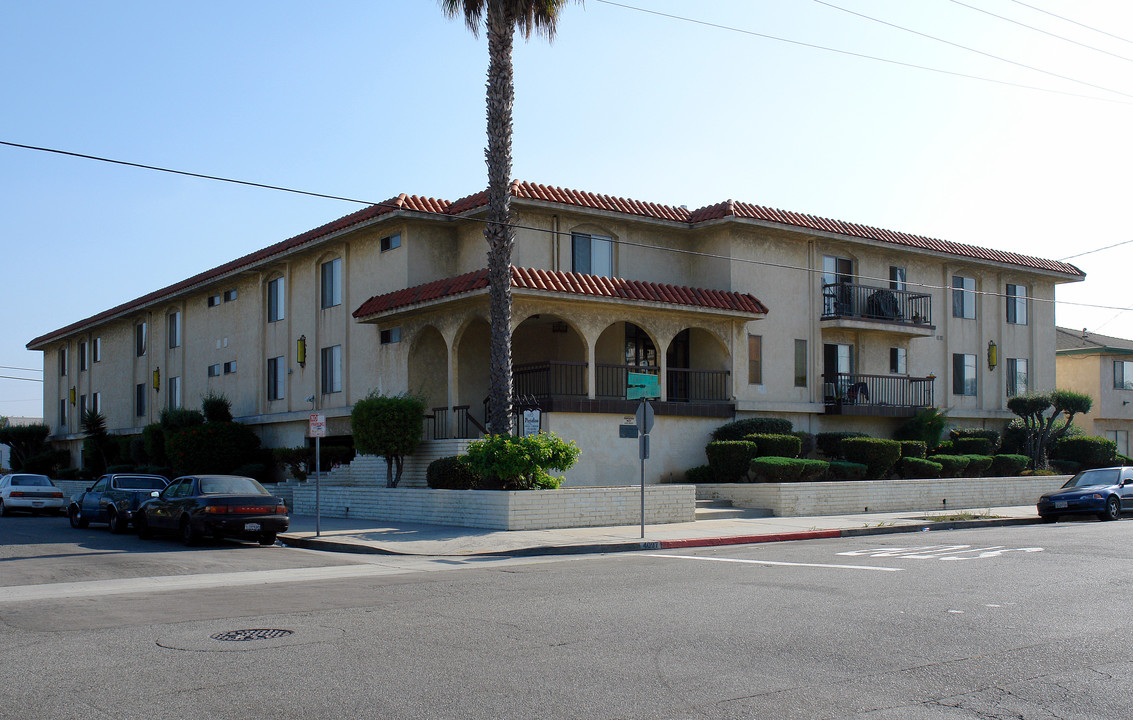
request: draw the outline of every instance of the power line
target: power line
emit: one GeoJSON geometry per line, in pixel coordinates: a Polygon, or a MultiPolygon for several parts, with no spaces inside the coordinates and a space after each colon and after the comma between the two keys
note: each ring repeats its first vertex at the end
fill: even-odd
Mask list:
{"type": "Polygon", "coordinates": [[[1022,0],[1011,0],[1011,1],[1028,8],[1064,21],[1127,43],[1133,44],[1133,40],[1128,39],[1082,23],[1021,1],[1022,0]]]}
{"type": "Polygon", "coordinates": [[[21,371],[38,372],[42,373],[42,369],[36,368],[29,368],[9,366],[0,365],[0,369],[15,370],[21,371]]]}
{"type": "Polygon", "coordinates": [[[1080,253],[1063,258],[1059,261],[1065,261],[1106,250],[1122,246],[1128,244],[1133,243],[1133,239],[1114,244],[1080,253]]]}
{"type": "Polygon", "coordinates": [[[42,383],[43,381],[42,379],[30,378],[17,377],[13,376],[0,375],[0,378],[5,379],[16,380],[20,380],[34,382],[42,383]]]}
{"type": "Polygon", "coordinates": [[[1063,41],[1129,62],[1133,62],[1133,58],[1131,58],[1108,51],[1089,44],[1077,41],[1058,34],[1047,31],[1007,17],[989,11],[966,3],[959,0],[947,0],[955,4],[1025,28],[1063,41]]]}
{"type": "Polygon", "coordinates": [[[609,0],[594,0],[597,2],[625,9],[704,26],[813,49],[915,69],[1005,86],[1117,104],[1132,104],[1126,101],[1049,88],[958,72],[846,50],[771,35],[683,16],[648,9],[609,0]]]}
{"type": "Polygon", "coordinates": [[[970,52],[1067,81],[1120,95],[1129,98],[1133,98],[1133,94],[1127,93],[1039,68],[1028,64],[1016,61],[984,51],[973,48],[951,41],[908,28],[874,17],[835,5],[825,0],[814,0],[816,3],[880,24],[970,52]]]}

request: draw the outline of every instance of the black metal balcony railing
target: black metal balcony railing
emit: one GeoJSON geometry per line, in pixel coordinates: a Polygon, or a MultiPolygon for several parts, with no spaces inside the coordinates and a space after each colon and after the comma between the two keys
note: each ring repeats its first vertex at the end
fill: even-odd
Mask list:
{"type": "Polygon", "coordinates": [[[838,318],[862,318],[911,325],[932,325],[931,295],[918,292],[842,282],[823,285],[823,319],[838,318]]]}
{"type": "Polygon", "coordinates": [[[917,409],[934,407],[934,375],[922,378],[894,375],[876,375],[839,373],[824,376],[824,401],[828,413],[894,415],[912,415],[917,409]]]}
{"type": "Polygon", "coordinates": [[[661,369],[656,366],[641,366],[608,364],[596,363],[596,383],[595,398],[626,398],[628,385],[628,373],[631,372],[658,375],[661,369]]]}
{"type": "Polygon", "coordinates": [[[718,371],[695,370],[679,368],[667,368],[667,399],[672,402],[716,402],[727,401],[730,397],[730,372],[726,370],[718,371]]]}
{"type": "Polygon", "coordinates": [[[548,397],[553,395],[586,397],[587,362],[547,361],[513,365],[513,376],[514,394],[518,396],[548,397]]]}

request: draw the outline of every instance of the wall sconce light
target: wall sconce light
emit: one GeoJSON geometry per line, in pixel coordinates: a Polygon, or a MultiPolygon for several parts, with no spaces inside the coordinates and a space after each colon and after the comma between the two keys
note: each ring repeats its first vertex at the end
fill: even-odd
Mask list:
{"type": "Polygon", "coordinates": [[[989,341],[987,352],[987,361],[989,370],[994,370],[998,364],[998,347],[994,341],[989,341]]]}
{"type": "Polygon", "coordinates": [[[77,399],[77,391],[75,387],[72,387],[69,392],[69,397],[70,403],[73,407],[76,403],[77,399]]]}
{"type": "Polygon", "coordinates": [[[160,368],[158,367],[153,371],[152,378],[152,386],[155,391],[160,391],[160,368]]]}
{"type": "Polygon", "coordinates": [[[307,346],[305,335],[301,335],[297,341],[296,354],[296,360],[301,367],[305,367],[307,346]]]}

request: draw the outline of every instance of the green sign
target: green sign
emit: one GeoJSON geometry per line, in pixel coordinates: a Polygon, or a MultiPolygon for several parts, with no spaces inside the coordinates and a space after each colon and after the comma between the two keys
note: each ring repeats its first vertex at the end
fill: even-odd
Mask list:
{"type": "Polygon", "coordinates": [[[627,399],[641,399],[660,398],[659,385],[659,376],[648,373],[642,373],[628,372],[627,385],[627,399]]]}

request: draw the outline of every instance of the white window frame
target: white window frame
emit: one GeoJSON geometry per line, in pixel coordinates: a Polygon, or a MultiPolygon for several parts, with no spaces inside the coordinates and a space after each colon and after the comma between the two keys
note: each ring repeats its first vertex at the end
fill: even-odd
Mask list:
{"type": "Polygon", "coordinates": [[[973,319],[977,318],[976,309],[976,282],[975,278],[959,275],[952,275],[952,316],[961,319],[973,319]]]}
{"type": "Polygon", "coordinates": [[[320,370],[321,378],[320,388],[322,394],[330,394],[342,391],[342,345],[336,345],[321,349],[321,366],[320,370]]]}
{"type": "Polygon", "coordinates": [[[326,261],[320,265],[320,305],[324,309],[342,305],[342,257],[326,261]]]}
{"type": "Polygon", "coordinates": [[[573,272],[606,277],[616,277],[614,265],[614,244],[611,237],[579,232],[572,232],[571,259],[571,267],[573,272]]]}
{"type": "Polygon", "coordinates": [[[280,276],[269,280],[267,284],[267,322],[271,323],[280,321],[286,319],[286,281],[284,277],[280,276]]]}

